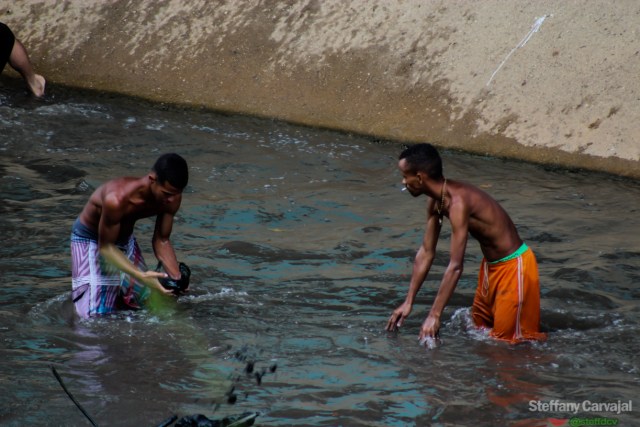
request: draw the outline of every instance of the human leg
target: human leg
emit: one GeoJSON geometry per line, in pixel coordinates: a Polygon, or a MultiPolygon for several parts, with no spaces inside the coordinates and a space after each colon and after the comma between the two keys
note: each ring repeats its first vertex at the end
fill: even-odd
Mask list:
{"type": "Polygon", "coordinates": [[[522,302],[518,319],[521,339],[530,340],[545,340],[547,334],[540,332],[540,289],[538,268],[537,261],[533,252],[529,250],[522,255],[522,281],[523,285],[522,294],[522,302]]]}
{"type": "Polygon", "coordinates": [[[28,54],[23,44],[16,38],[9,59],[9,65],[21,74],[32,94],[39,98],[44,95],[46,81],[43,76],[35,73],[29,59],[28,54]]]}
{"type": "Polygon", "coordinates": [[[490,280],[497,284],[496,296],[493,309],[494,321],[491,335],[497,338],[515,342],[523,340],[529,340],[544,339],[545,334],[540,333],[539,327],[540,319],[540,302],[539,279],[536,258],[530,249],[520,256],[512,260],[491,267],[490,280]]]}
{"type": "Polygon", "coordinates": [[[120,289],[120,278],[118,272],[113,272],[101,265],[98,243],[94,240],[85,238],[72,234],[71,239],[72,292],[72,298],[77,314],[83,318],[107,314],[115,312],[120,289]]]}
{"type": "MultiPolygon", "coordinates": [[[[150,294],[149,288],[128,275],[122,274],[121,289],[122,301],[126,308],[137,309],[141,308],[147,300],[150,294]]],[[[134,236],[131,236],[127,244],[121,248],[126,254],[127,257],[135,267],[142,271],[146,271],[147,267],[141,250],[134,236]]]]}
{"type": "Polygon", "coordinates": [[[495,287],[489,287],[488,265],[485,259],[483,259],[480,268],[477,287],[471,311],[472,319],[476,327],[492,329],[494,321],[493,307],[495,298],[495,287]]]}
{"type": "Polygon", "coordinates": [[[529,249],[520,256],[511,260],[494,264],[489,264],[483,259],[478,278],[478,284],[472,308],[472,317],[476,326],[491,329],[491,336],[513,342],[521,340],[544,339],[546,335],[539,332],[540,308],[539,278],[536,259],[532,251],[529,249]]]}

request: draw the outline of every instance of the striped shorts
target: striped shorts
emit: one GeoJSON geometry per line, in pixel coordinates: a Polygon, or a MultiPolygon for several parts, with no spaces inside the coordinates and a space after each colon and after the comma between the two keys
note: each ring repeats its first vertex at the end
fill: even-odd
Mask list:
{"type": "MultiPolygon", "coordinates": [[[[109,314],[124,309],[141,309],[151,291],[144,285],[107,263],[99,253],[98,241],[71,233],[72,297],[76,311],[80,317],[85,318],[109,314]]],[[[125,244],[116,245],[136,267],[143,271],[148,270],[138,244],[133,234],[125,244]]]]}

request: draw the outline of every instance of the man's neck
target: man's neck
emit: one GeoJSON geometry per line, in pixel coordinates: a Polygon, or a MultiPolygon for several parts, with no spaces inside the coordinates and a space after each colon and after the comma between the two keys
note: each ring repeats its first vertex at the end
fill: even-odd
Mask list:
{"type": "Polygon", "coordinates": [[[137,179],[133,184],[135,187],[129,197],[130,203],[137,205],[149,203],[153,203],[153,198],[150,186],[151,184],[150,180],[147,176],[137,179]]]}
{"type": "Polygon", "coordinates": [[[423,183],[423,190],[426,195],[433,199],[439,201],[442,199],[443,191],[446,191],[444,184],[446,179],[442,178],[444,179],[437,181],[433,180],[429,180],[423,183]]]}

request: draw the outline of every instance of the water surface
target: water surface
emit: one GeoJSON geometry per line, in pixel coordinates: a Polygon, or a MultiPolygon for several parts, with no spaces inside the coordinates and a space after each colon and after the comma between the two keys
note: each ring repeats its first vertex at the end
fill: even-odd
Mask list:
{"type": "MultiPolygon", "coordinates": [[[[53,89],[47,99],[37,102],[10,86],[0,88],[0,231],[4,242],[0,251],[3,285],[0,289],[0,424],[10,426],[39,425],[89,426],[52,376],[53,365],[77,399],[100,425],[152,426],[170,416],[202,413],[212,418],[259,410],[258,426],[548,425],[549,418],[568,418],[571,413],[530,411],[530,401],[611,402],[634,400],[640,391],[639,354],[640,183],[599,174],[552,169],[513,161],[443,152],[446,176],[480,185],[504,205],[539,259],[542,290],[542,320],[550,338],[544,343],[509,346],[489,340],[467,326],[481,253],[475,241],[469,241],[464,275],[444,315],[441,346],[431,351],[418,346],[417,334],[447,263],[449,228],[446,224],[433,272],[423,287],[411,317],[398,334],[383,331],[388,315],[405,297],[412,260],[422,236],[426,198],[415,199],[403,191],[396,163],[401,145],[265,120],[174,108],[113,96],[53,89]],[[71,224],[94,188],[110,177],[145,174],[161,152],[176,151],[188,159],[191,177],[172,234],[178,257],[193,268],[192,293],[157,309],[88,321],[76,319],[70,301],[69,235],[71,224]]],[[[150,246],[153,222],[145,219],[135,229],[149,265],[156,264],[150,246]]],[[[633,425],[638,410],[628,413],[579,413],[619,418],[621,425],[633,425]]]]}

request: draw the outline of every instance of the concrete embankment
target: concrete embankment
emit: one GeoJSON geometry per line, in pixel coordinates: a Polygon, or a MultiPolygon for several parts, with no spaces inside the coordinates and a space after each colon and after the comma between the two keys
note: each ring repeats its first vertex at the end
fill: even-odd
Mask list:
{"type": "Polygon", "coordinates": [[[272,118],[406,142],[431,141],[439,146],[551,164],[592,169],[640,178],[640,146],[635,139],[640,135],[639,33],[640,3],[635,0],[599,1],[406,0],[402,1],[373,0],[225,1],[131,0],[108,1],[86,0],[33,0],[20,2],[0,0],[0,21],[7,23],[28,48],[33,63],[50,83],[122,93],[156,100],[272,118]]]}

